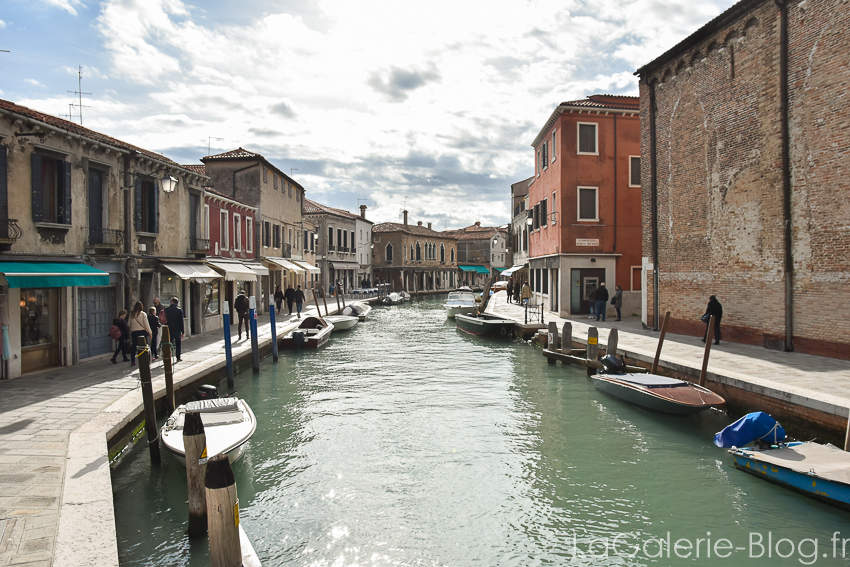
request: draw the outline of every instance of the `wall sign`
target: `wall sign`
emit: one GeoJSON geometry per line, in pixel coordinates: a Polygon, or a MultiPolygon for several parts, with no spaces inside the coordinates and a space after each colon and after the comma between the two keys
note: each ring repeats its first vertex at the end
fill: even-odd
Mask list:
{"type": "Polygon", "coordinates": [[[577,238],[576,241],[576,246],[599,246],[599,239],[581,239],[577,238]]]}

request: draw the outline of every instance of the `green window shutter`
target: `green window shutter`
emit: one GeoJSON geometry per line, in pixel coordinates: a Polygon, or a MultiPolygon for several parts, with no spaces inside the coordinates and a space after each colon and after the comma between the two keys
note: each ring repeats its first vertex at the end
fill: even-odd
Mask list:
{"type": "Polygon", "coordinates": [[[31,183],[32,189],[32,217],[34,222],[43,222],[43,190],[42,167],[42,156],[34,152],[31,157],[32,171],[32,179],[31,183]]]}
{"type": "Polygon", "coordinates": [[[72,220],[71,212],[72,202],[71,168],[71,163],[67,162],[62,162],[64,171],[63,180],[63,197],[62,204],[63,208],[63,212],[59,219],[59,222],[70,225],[72,220]]]}
{"type": "Polygon", "coordinates": [[[138,232],[142,231],[142,186],[141,179],[137,178],[135,180],[135,230],[138,232]]]}
{"type": "Polygon", "coordinates": [[[152,217],[153,221],[152,232],[159,233],[159,205],[160,183],[159,181],[154,181],[153,194],[153,199],[152,197],[153,206],[152,217]]]}

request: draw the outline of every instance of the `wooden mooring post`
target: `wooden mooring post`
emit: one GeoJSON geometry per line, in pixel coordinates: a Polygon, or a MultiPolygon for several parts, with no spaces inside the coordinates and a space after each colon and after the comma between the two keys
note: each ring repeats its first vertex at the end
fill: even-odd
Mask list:
{"type": "Polygon", "coordinates": [[[259,349],[257,333],[257,312],[256,297],[252,295],[249,299],[249,321],[252,356],[252,371],[256,374],[260,372],[259,355],[259,349]]]}
{"type": "Polygon", "coordinates": [[[206,458],[206,440],[204,426],[199,411],[187,411],[185,417],[183,435],[187,480],[189,517],[188,533],[190,537],[203,536],[207,531],[207,508],[205,488],[206,458]]]}
{"type": "Polygon", "coordinates": [[[703,361],[700,374],[699,383],[700,386],[704,386],[706,381],[707,367],[714,335],[714,323],[715,319],[714,315],[711,315],[708,324],[707,335],[705,345],[703,361]]]}
{"type": "Polygon", "coordinates": [[[612,355],[616,356],[616,352],[618,344],[618,329],[611,329],[609,333],[608,340],[606,348],[606,355],[612,355]]]}
{"type": "Polygon", "coordinates": [[[147,342],[144,337],[140,337],[139,340],[141,344],[137,345],[137,353],[133,353],[132,356],[136,356],[139,368],[141,393],[142,393],[145,422],[145,429],[151,461],[157,465],[161,463],[161,458],[158,437],[158,432],[151,379],[150,362],[150,351],[147,346],[147,342]]]}
{"type": "Polygon", "coordinates": [[[208,460],[204,480],[206,496],[208,527],[210,547],[210,562],[212,567],[237,567],[242,565],[242,557],[239,533],[239,510],[235,478],[228,457],[224,455],[217,455],[208,460]]]}
{"type": "Polygon", "coordinates": [[[572,354],[572,324],[569,322],[565,322],[562,327],[561,335],[560,352],[567,354],[572,354]]]}
{"type": "Polygon", "coordinates": [[[234,387],[234,371],[232,351],[231,327],[230,305],[226,300],[223,304],[223,326],[225,350],[226,362],[226,369],[227,385],[230,389],[234,387]]]}
{"type": "Polygon", "coordinates": [[[276,328],[275,307],[273,294],[269,293],[270,319],[270,324],[272,339],[272,353],[273,361],[278,361],[279,357],[276,328]]]}
{"type": "MultiPolygon", "coordinates": [[[[558,350],[558,331],[556,322],[550,322],[548,326],[547,337],[547,344],[544,348],[554,351],[558,350]]],[[[551,365],[556,364],[556,360],[551,358],[547,358],[547,363],[551,365]]]]}
{"type": "Polygon", "coordinates": [[[161,354],[163,358],[163,364],[166,392],[165,403],[169,415],[176,409],[173,376],[173,364],[171,351],[170,334],[170,329],[166,324],[159,329],[162,334],[161,349],[161,354]]]}
{"type": "Polygon", "coordinates": [[[668,310],[665,314],[664,320],[662,326],[656,353],[650,372],[651,374],[655,374],[657,370],[660,358],[662,348],[669,322],[670,318],[670,313],[668,310]]]}
{"type": "MultiPolygon", "coordinates": [[[[589,362],[598,362],[598,329],[595,327],[588,327],[588,333],[586,359],[589,362]]],[[[587,375],[590,376],[596,372],[597,368],[588,364],[587,369],[587,375]]]]}

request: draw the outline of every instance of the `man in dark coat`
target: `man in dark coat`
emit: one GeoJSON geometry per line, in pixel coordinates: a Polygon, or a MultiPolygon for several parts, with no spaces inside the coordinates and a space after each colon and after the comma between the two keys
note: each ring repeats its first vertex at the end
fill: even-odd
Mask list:
{"type": "Polygon", "coordinates": [[[609,299],[609,294],[604,282],[601,282],[595,293],[596,307],[596,321],[599,321],[601,315],[603,323],[606,319],[607,303],[609,299]]]}
{"type": "Polygon", "coordinates": [[[290,317],[292,313],[293,304],[295,297],[295,291],[290,284],[289,284],[284,294],[284,296],[287,306],[290,317]]]}
{"type": "Polygon", "coordinates": [[[238,315],[238,340],[241,340],[242,329],[243,321],[246,329],[246,338],[250,340],[250,329],[248,316],[249,312],[249,302],[243,290],[240,290],[238,295],[234,301],[234,309],[238,315]]]}
{"type": "Polygon", "coordinates": [[[507,300],[508,303],[510,303],[512,299],[514,288],[513,278],[511,277],[508,281],[506,288],[507,300]]]}
{"type": "Polygon", "coordinates": [[[299,284],[294,292],[293,297],[296,304],[298,318],[300,319],[300,314],[302,310],[303,304],[305,300],[305,295],[299,284]]]}
{"type": "Polygon", "coordinates": [[[182,309],[178,306],[179,300],[175,297],[171,299],[171,304],[165,310],[171,340],[175,346],[176,362],[182,362],[181,353],[182,339],[184,332],[184,315],[182,309]]]}
{"type": "Polygon", "coordinates": [[[710,316],[714,315],[714,344],[720,344],[721,334],[720,325],[723,313],[722,306],[715,295],[711,295],[708,302],[706,312],[703,317],[706,319],[706,330],[702,342],[706,342],[710,320],[710,316]]]}
{"type": "Polygon", "coordinates": [[[117,355],[121,352],[123,359],[123,363],[128,361],[126,350],[126,346],[130,338],[130,330],[126,318],[127,314],[127,310],[121,310],[118,314],[117,318],[113,320],[113,325],[117,326],[121,333],[120,338],[116,341],[117,347],[113,356],[110,360],[113,364],[117,364],[117,355]]]}

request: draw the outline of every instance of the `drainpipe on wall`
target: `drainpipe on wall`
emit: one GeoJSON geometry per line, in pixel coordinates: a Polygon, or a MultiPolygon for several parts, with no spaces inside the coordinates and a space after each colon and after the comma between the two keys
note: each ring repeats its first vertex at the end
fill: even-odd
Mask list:
{"type": "Polygon", "coordinates": [[[660,298],[659,288],[658,219],[657,186],[656,117],[657,113],[656,104],[655,82],[649,82],[648,86],[650,90],[650,164],[651,168],[650,177],[651,205],[651,239],[653,270],[653,330],[659,331],[659,320],[660,298]]]}
{"type": "MultiPolygon", "coordinates": [[[[613,242],[614,240],[613,249],[613,253],[617,253],[617,208],[618,168],[617,134],[617,115],[616,111],[613,115],[614,145],[614,190],[613,194],[614,198],[614,215],[613,242]]],[[[616,281],[616,271],[615,273],[615,283],[616,281]]]]}
{"type": "Polygon", "coordinates": [[[793,296],[794,270],[792,241],[791,194],[789,115],[788,101],[789,97],[788,86],[788,13],[787,0],[773,0],[780,11],[779,58],[780,73],[779,96],[780,107],[781,137],[782,180],[784,243],[785,314],[785,351],[793,351],[793,296]]]}

